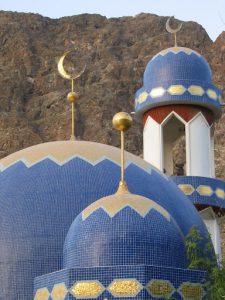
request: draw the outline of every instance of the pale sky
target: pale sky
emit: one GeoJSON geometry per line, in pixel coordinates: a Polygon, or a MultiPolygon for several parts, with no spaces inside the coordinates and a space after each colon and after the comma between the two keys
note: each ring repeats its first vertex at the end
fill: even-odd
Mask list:
{"type": "Polygon", "coordinates": [[[85,13],[94,13],[109,17],[132,16],[136,15],[142,12],[156,14],[162,16],[170,16],[175,15],[176,18],[186,21],[195,21],[202,25],[206,30],[211,38],[211,39],[215,40],[220,33],[225,30],[225,0],[169,0],[99,0],[19,0],[0,0],[0,10],[10,11],[27,12],[39,13],[39,14],[53,18],[57,18],[85,13]]]}

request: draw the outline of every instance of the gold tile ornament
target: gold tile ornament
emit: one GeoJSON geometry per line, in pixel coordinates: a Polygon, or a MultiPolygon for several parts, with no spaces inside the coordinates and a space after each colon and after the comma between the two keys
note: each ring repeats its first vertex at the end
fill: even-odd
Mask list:
{"type": "Polygon", "coordinates": [[[186,195],[191,195],[195,190],[193,186],[189,184],[179,184],[178,186],[181,191],[186,195]]]}
{"type": "Polygon", "coordinates": [[[165,89],[162,87],[156,87],[158,88],[153,88],[150,93],[149,93],[152,98],[157,98],[163,96],[165,92],[165,89]]]}
{"type": "Polygon", "coordinates": [[[112,218],[120,211],[125,208],[129,207],[136,211],[140,216],[144,218],[152,208],[155,210],[170,222],[170,215],[167,210],[166,210],[161,206],[154,201],[139,195],[135,195],[128,192],[121,194],[116,194],[101,198],[84,209],[82,213],[82,218],[84,222],[92,213],[93,213],[98,209],[102,209],[112,218]]]}
{"type": "Polygon", "coordinates": [[[185,91],[186,93],[186,88],[182,85],[171,85],[167,90],[168,93],[172,95],[180,95],[184,94],[185,91]]]}
{"type": "Polygon", "coordinates": [[[205,196],[211,196],[213,193],[213,191],[211,187],[206,185],[200,185],[196,190],[200,195],[205,196]]]}
{"type": "Polygon", "coordinates": [[[200,57],[201,57],[201,55],[195,51],[191,49],[184,47],[172,47],[161,51],[161,52],[155,55],[152,59],[152,60],[159,56],[164,56],[170,53],[176,54],[183,53],[187,55],[195,54],[196,55],[200,57]]]}
{"type": "MultiPolygon", "coordinates": [[[[115,163],[120,164],[120,152],[118,148],[93,142],[81,141],[58,141],[54,142],[43,143],[35,146],[28,147],[22,150],[9,155],[6,157],[0,160],[0,171],[4,171],[9,167],[18,162],[22,162],[29,168],[42,161],[46,159],[49,159],[60,166],[62,166],[68,162],[72,159],[76,157],[81,158],[85,160],[90,164],[95,165],[99,162],[105,159],[109,159],[115,163]]],[[[126,154],[125,165],[128,166],[131,162],[146,171],[150,173],[151,171],[151,167],[149,163],[138,157],[128,152],[126,154]]]]}
{"type": "Polygon", "coordinates": [[[225,199],[225,191],[223,189],[217,188],[215,192],[215,193],[218,198],[225,199]]]}
{"type": "Polygon", "coordinates": [[[53,300],[64,300],[67,294],[67,292],[68,292],[66,287],[64,283],[58,283],[60,284],[55,284],[51,293],[51,296],[53,300]]]}
{"type": "Polygon", "coordinates": [[[195,85],[191,85],[188,89],[188,92],[192,95],[198,96],[202,96],[205,92],[203,88],[200,86],[195,85]]]}
{"type": "Polygon", "coordinates": [[[144,103],[142,102],[146,101],[147,98],[149,94],[145,91],[146,92],[144,92],[140,94],[138,99],[139,103],[144,103]]]}
{"type": "Polygon", "coordinates": [[[111,294],[115,297],[135,297],[140,291],[143,287],[136,279],[116,279],[109,285],[108,289],[111,294]]]}
{"type": "Polygon", "coordinates": [[[70,292],[72,295],[79,299],[93,298],[97,298],[105,289],[103,285],[97,280],[95,281],[78,281],[71,287],[70,292]]]}
{"type": "Polygon", "coordinates": [[[181,285],[179,289],[179,293],[183,296],[184,299],[196,300],[200,300],[204,297],[205,293],[204,289],[201,284],[195,283],[197,284],[193,283],[186,282],[181,285]]]}
{"type": "Polygon", "coordinates": [[[38,289],[35,295],[34,300],[48,300],[50,295],[50,294],[47,288],[40,288],[42,289],[38,289]]]}
{"type": "Polygon", "coordinates": [[[216,92],[214,90],[210,89],[208,89],[206,93],[207,93],[208,97],[214,100],[217,100],[218,97],[216,92]]]}
{"type": "Polygon", "coordinates": [[[152,279],[147,285],[147,291],[153,296],[158,298],[165,297],[169,297],[173,294],[174,290],[174,288],[172,284],[169,281],[165,280],[160,280],[152,279]]]}

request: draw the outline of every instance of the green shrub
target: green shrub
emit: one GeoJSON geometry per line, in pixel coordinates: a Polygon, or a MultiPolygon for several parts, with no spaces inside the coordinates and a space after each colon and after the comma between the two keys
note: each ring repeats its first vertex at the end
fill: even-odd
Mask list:
{"type": "Polygon", "coordinates": [[[214,250],[212,244],[209,234],[204,237],[201,236],[198,228],[194,226],[190,231],[186,237],[185,241],[186,245],[187,256],[189,264],[188,268],[190,269],[203,270],[207,271],[208,277],[205,286],[207,290],[207,300],[220,300],[225,299],[225,263],[221,261],[217,263],[216,258],[213,254],[214,250]]]}

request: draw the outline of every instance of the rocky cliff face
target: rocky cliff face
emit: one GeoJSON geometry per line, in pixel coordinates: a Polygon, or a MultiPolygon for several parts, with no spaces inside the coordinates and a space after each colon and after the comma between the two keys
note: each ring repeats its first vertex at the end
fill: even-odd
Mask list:
{"type": "MultiPolygon", "coordinates": [[[[133,111],[134,93],[141,86],[144,69],[147,63],[152,56],[162,49],[173,45],[173,38],[165,31],[165,23],[167,18],[146,14],[142,14],[134,18],[130,17],[110,19],[97,15],[84,15],[53,20],[36,15],[0,12],[0,19],[0,141],[1,157],[27,146],[51,140],[66,139],[70,138],[70,107],[65,97],[70,89],[69,82],[59,76],[57,70],[57,61],[64,51],[74,47],[79,48],[73,58],[78,71],[86,61],[87,68],[85,73],[77,84],[76,89],[80,94],[77,110],[78,135],[83,139],[117,145],[119,144],[119,138],[116,132],[112,129],[111,120],[114,113],[120,110],[133,111]]],[[[225,66],[221,49],[225,39],[225,33],[213,44],[204,29],[198,24],[187,21],[178,37],[179,45],[191,47],[207,57],[213,68],[215,83],[224,89],[222,76],[225,66]]],[[[129,132],[127,140],[127,149],[139,155],[142,151],[142,126],[136,121],[133,129],[129,132]]],[[[218,124],[216,139],[217,159],[221,158],[221,148],[224,120],[218,124]]],[[[217,172],[220,177],[225,177],[222,170],[222,164],[218,163],[217,172]]]]}
{"type": "MultiPolygon", "coordinates": [[[[0,12],[0,158],[31,145],[52,140],[69,139],[71,123],[70,107],[66,100],[66,96],[70,89],[69,83],[59,76],[57,70],[57,61],[64,51],[77,48],[76,54],[73,58],[78,71],[87,62],[87,70],[77,84],[76,89],[80,94],[80,98],[77,104],[76,117],[77,134],[81,139],[95,141],[119,146],[119,135],[112,129],[111,122],[112,116],[117,112],[123,110],[130,112],[134,110],[134,93],[141,86],[144,69],[148,61],[159,51],[173,45],[173,39],[165,30],[166,17],[159,17],[155,15],[143,14],[133,17],[128,17],[107,19],[99,15],[83,15],[63,18],[55,20],[32,14],[25,14],[0,12]]],[[[201,53],[208,61],[212,68],[215,82],[225,94],[225,32],[223,32],[213,44],[203,27],[193,22],[186,22],[178,36],[179,45],[189,47],[201,53]]],[[[215,137],[216,176],[225,180],[225,113],[216,126],[215,137]]],[[[142,124],[136,120],[134,125],[127,135],[126,148],[137,155],[142,155],[142,124]]]]}

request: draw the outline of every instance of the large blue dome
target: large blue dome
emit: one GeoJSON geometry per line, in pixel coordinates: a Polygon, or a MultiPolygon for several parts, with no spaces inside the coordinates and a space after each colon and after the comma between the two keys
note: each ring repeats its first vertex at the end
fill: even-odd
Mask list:
{"type": "Polygon", "coordinates": [[[143,87],[136,92],[136,113],[144,113],[153,107],[165,105],[178,104],[189,104],[201,106],[208,108],[214,113],[215,117],[219,117],[221,113],[220,101],[221,97],[221,92],[212,82],[212,75],[210,67],[206,60],[199,54],[195,51],[188,48],[180,47],[173,47],[160,52],[149,61],[144,74],[143,87]]]}
{"type": "Polygon", "coordinates": [[[85,268],[109,266],[150,265],[177,268],[187,268],[187,263],[184,236],[176,222],[164,208],[153,201],[142,196],[131,194],[128,192],[119,193],[105,197],[95,202],[85,209],[74,221],[71,226],[65,241],[64,248],[64,263],[63,268],[85,268]]]}
{"type": "MultiPolygon", "coordinates": [[[[79,142],[67,141],[42,144],[28,148],[8,156],[0,161],[0,223],[1,227],[0,236],[0,266],[1,270],[0,283],[4,288],[1,292],[2,299],[12,300],[16,299],[31,300],[33,293],[33,281],[35,277],[61,269],[63,265],[62,258],[64,241],[68,231],[75,217],[89,205],[98,199],[116,192],[120,176],[120,150],[114,147],[90,142],[79,142]]],[[[172,181],[141,159],[127,152],[125,174],[127,183],[131,192],[151,199],[165,209],[176,222],[184,237],[195,223],[204,232],[205,227],[194,206],[172,181]]]]}

